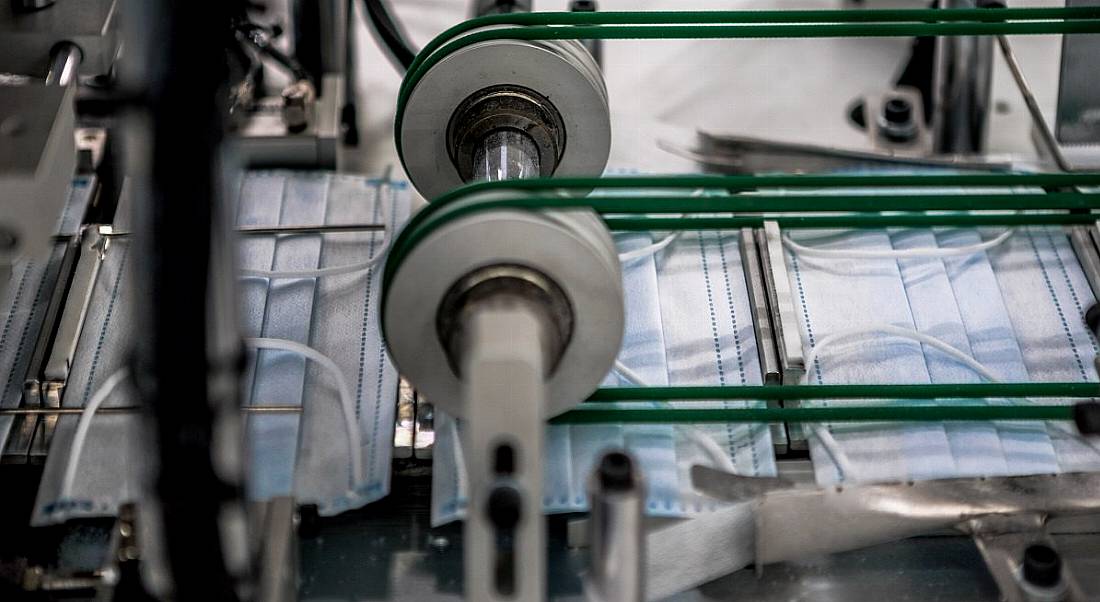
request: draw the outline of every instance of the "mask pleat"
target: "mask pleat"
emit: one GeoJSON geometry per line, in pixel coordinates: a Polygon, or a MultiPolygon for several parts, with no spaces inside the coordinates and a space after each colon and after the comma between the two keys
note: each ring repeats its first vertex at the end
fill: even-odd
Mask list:
{"type": "MultiPolygon", "coordinates": [[[[249,480],[251,496],[260,499],[294,492],[293,474],[297,452],[299,416],[292,414],[251,415],[246,422],[252,472],[249,480]]],[[[260,336],[294,341],[308,345],[317,278],[280,278],[269,280],[260,336]]],[[[256,374],[252,397],[253,404],[279,406],[302,406],[305,389],[306,358],[284,350],[257,350],[256,374]]],[[[327,198],[327,178],[322,175],[286,178],[278,226],[300,226],[324,223],[327,198]]],[[[275,237],[270,269],[277,271],[314,269],[320,266],[321,234],[296,234],[275,237]]],[[[245,197],[242,202],[270,203],[273,199],[245,197]]]]}

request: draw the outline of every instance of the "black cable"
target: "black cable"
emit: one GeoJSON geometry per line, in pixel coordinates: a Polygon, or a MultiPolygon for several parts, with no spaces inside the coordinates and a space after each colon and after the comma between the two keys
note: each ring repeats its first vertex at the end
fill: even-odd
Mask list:
{"type": "Polygon", "coordinates": [[[312,82],[317,86],[317,82],[313,82],[312,75],[293,57],[279,50],[272,42],[272,36],[260,26],[250,23],[241,23],[236,26],[235,31],[238,40],[251,46],[262,55],[270,58],[277,64],[288,71],[297,80],[306,80],[312,82]]]}
{"type": "Polygon", "coordinates": [[[403,30],[400,26],[391,16],[383,0],[363,0],[366,14],[379,40],[387,49],[396,63],[405,70],[411,66],[416,55],[416,51],[411,47],[403,30]]]}

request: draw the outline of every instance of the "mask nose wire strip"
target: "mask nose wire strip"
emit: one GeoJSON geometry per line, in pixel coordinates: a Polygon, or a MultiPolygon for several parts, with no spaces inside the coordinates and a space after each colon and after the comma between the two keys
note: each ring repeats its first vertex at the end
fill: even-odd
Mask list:
{"type": "MultiPolygon", "coordinates": [[[[317,363],[330,373],[337,382],[341,406],[346,425],[353,488],[364,480],[362,461],[359,452],[361,446],[359,433],[356,428],[354,411],[350,391],[339,367],[328,357],[311,347],[290,340],[263,338],[250,338],[245,340],[245,344],[255,349],[272,349],[293,352],[317,363]]],[[[129,370],[124,368],[115,372],[99,387],[81,413],[71,446],[63,477],[60,493],[60,499],[68,499],[71,495],[77,469],[92,419],[101,405],[129,375],[129,370]]]]}
{"type": "Polygon", "coordinates": [[[894,259],[917,258],[939,258],[969,255],[985,251],[995,247],[1007,241],[1014,234],[1014,229],[1009,229],[991,240],[971,245],[956,247],[939,247],[915,249],[887,250],[878,251],[872,250],[824,249],[805,246],[794,242],[787,233],[783,238],[783,244],[789,250],[803,256],[810,257],[854,259],[894,259]]]}
{"type": "Polygon", "coordinates": [[[109,376],[105,382],[97,389],[84,409],[79,418],[75,434],[73,438],[64,472],[59,497],[62,500],[70,499],[82,450],[88,434],[92,418],[102,403],[112,395],[119,385],[129,378],[130,373],[128,368],[121,368],[109,376]]]}
{"type": "MultiPolygon", "coordinates": [[[[1003,382],[991,371],[975,359],[941,339],[917,331],[886,324],[842,330],[828,335],[820,340],[805,357],[805,366],[812,366],[820,355],[828,348],[836,345],[837,341],[885,334],[913,340],[927,345],[940,351],[971,369],[980,376],[991,382],[1003,382]]],[[[1060,423],[1046,423],[1061,435],[1078,442],[1085,446],[1094,454],[1100,457],[1100,452],[1088,438],[1072,431],[1060,423]]],[[[1038,404],[1034,399],[1024,398],[1030,405],[1038,404]]],[[[804,377],[807,384],[809,381],[810,374],[808,370],[804,377]]]]}
{"type": "Polygon", "coordinates": [[[386,205],[383,201],[379,200],[379,209],[384,226],[382,230],[384,240],[381,248],[374,255],[364,262],[345,265],[301,270],[275,270],[243,269],[239,271],[239,278],[279,278],[283,279],[302,278],[311,278],[342,275],[367,270],[381,262],[387,255],[393,238],[390,229],[386,205]]]}

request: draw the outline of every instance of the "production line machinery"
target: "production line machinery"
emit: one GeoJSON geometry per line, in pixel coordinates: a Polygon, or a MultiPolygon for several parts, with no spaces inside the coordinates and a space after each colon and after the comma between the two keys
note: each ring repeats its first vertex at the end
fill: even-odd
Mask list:
{"type": "MultiPolygon", "coordinates": [[[[1010,67],[1015,63],[1006,34],[1100,34],[1100,12],[1093,8],[642,13],[517,13],[493,4],[436,39],[409,63],[396,110],[396,147],[411,185],[430,202],[399,233],[387,230],[375,316],[407,395],[460,420],[467,499],[465,525],[427,538],[440,551],[461,539],[461,562],[439,563],[437,576],[461,566],[461,580],[432,590],[473,600],[535,600],[573,596],[592,601],[636,601],[680,592],[754,564],[756,568],[954,530],[974,539],[1002,600],[1089,600],[1100,595],[1083,559],[1094,560],[1100,478],[1093,472],[817,486],[785,466],[773,477],[742,476],[703,466],[690,467],[692,488],[727,509],[710,516],[662,523],[646,518],[646,460],[620,448],[605,449],[587,477],[587,535],[569,534],[585,550],[562,560],[560,522],[543,517],[546,424],[769,424],[776,455],[804,467],[811,424],[841,422],[960,422],[1017,420],[1073,422],[1077,439],[1100,431],[1095,382],[944,384],[802,384],[814,361],[803,352],[785,255],[785,233],[807,229],[1019,225],[1064,225],[1092,292],[1100,297],[1097,175],[1073,172],[1039,110],[1031,110],[1041,155],[1058,170],[1017,174],[980,156],[989,86],[971,59],[993,51],[978,35],[995,36],[1010,67]],[[763,166],[812,164],[826,171],[872,165],[952,167],[951,173],[603,176],[612,148],[611,106],[593,39],[826,36],[941,36],[930,119],[924,119],[923,98],[907,87],[864,101],[864,126],[881,147],[857,153],[786,145],[757,147],[703,134],[695,153],[706,168],[723,170],[750,153],[763,166]],[[627,326],[623,263],[612,232],[682,232],[737,231],[762,384],[729,386],[607,387],[627,326]],[[1062,400],[1052,404],[966,404],[989,398],[1062,400]],[[687,406],[704,400],[767,402],[764,406],[687,406]],[[935,400],[939,403],[875,404],[876,399],[935,400]],[[818,399],[851,400],[849,405],[803,405],[818,399]],[[1071,558],[1065,536],[1084,551],[1071,558]]],[[[0,86],[0,93],[50,95],[40,161],[0,218],[11,234],[10,257],[41,256],[51,244],[62,244],[58,299],[45,303],[42,356],[21,368],[28,382],[8,418],[26,421],[27,437],[8,438],[6,455],[34,465],[29,448],[49,449],[51,424],[68,411],[90,419],[95,410],[63,406],[64,378],[31,386],[39,372],[72,360],[97,275],[111,246],[134,236],[138,277],[151,293],[136,317],[146,328],[130,367],[139,403],[100,411],[143,414],[157,460],[146,493],[115,508],[107,529],[74,520],[43,530],[26,529],[3,555],[5,582],[29,597],[97,595],[105,599],[310,599],[310,569],[322,574],[333,560],[312,530],[334,537],[385,522],[387,503],[322,519],[289,495],[245,503],[239,418],[250,413],[306,411],[238,402],[244,349],[235,321],[234,262],[224,240],[233,194],[225,194],[221,175],[248,165],[331,166],[339,154],[299,128],[304,103],[313,105],[308,78],[289,56],[273,55],[295,78],[282,93],[282,131],[250,152],[248,126],[232,125],[247,79],[225,96],[225,53],[213,40],[236,41],[251,52],[266,46],[271,28],[244,26],[231,8],[218,13],[232,28],[199,9],[152,2],[126,15],[165,33],[165,49],[136,34],[130,53],[180,68],[154,72],[146,89],[123,62],[120,88],[85,100],[97,119],[144,114],[135,131],[154,152],[114,173],[83,176],[98,192],[91,202],[68,184],[83,139],[89,167],[101,167],[93,130],[74,130],[77,87],[70,75],[87,56],[80,45],[54,47],[43,85],[0,86]],[[99,528],[106,561],[75,574],[62,558],[73,541],[71,528],[99,528]],[[82,228],[51,227],[68,197],[82,216],[82,228]],[[191,57],[183,33],[208,36],[211,47],[191,57]],[[32,538],[61,543],[58,552],[28,552],[32,538]],[[177,119],[208,96],[229,101],[177,119]],[[194,137],[178,148],[182,135],[202,127],[220,134],[194,137]],[[187,245],[201,250],[204,261],[170,251],[187,245]],[[96,178],[127,182],[108,194],[96,178]]],[[[289,237],[324,231],[377,230],[376,224],[325,224],[274,225],[267,234],[289,237]]],[[[397,463],[402,488],[424,463],[397,463]]],[[[1030,110],[1035,102],[1016,64],[1013,73],[1030,110]]],[[[407,584],[398,579],[379,597],[401,597],[407,584]]],[[[0,114],[0,135],[19,134],[10,117],[0,114]]],[[[342,98],[342,87],[325,84],[321,97],[342,98]]],[[[983,599],[985,580],[968,592],[983,599]]]]}

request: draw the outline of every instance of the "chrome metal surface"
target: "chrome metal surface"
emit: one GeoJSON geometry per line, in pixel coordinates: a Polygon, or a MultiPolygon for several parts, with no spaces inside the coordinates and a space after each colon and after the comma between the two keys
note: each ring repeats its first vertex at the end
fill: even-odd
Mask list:
{"type": "MultiPolygon", "coordinates": [[[[741,259],[744,271],[759,359],[763,384],[780,384],[782,380],[782,371],[779,360],[773,317],[768,304],[769,293],[755,231],[750,228],[743,228],[740,232],[741,259]]],[[[770,428],[776,453],[786,453],[788,444],[785,424],[771,424],[770,428]]],[[[779,401],[768,401],[769,407],[781,407],[779,401]]]]}
{"type": "Polygon", "coordinates": [[[611,451],[598,460],[588,485],[590,508],[589,522],[590,568],[585,580],[585,590],[591,602],[642,602],[645,598],[645,566],[647,559],[645,548],[645,509],[646,487],[635,460],[624,452],[611,451]]]}
{"type": "Polygon", "coordinates": [[[566,143],[566,129],[561,115],[553,104],[539,93],[521,86],[502,85],[480,90],[464,101],[454,112],[447,127],[447,141],[452,161],[464,181],[514,179],[553,175],[565,149],[566,143]]]}
{"type": "MultiPolygon", "coordinates": [[[[933,106],[932,124],[934,151],[941,154],[980,153],[985,149],[986,128],[991,105],[992,73],[992,40],[987,36],[954,36],[937,38],[932,80],[933,106]]],[[[974,0],[939,0],[939,8],[976,8],[979,4],[974,0]]]]}
{"type": "Polygon", "coordinates": [[[745,228],[740,231],[740,244],[747,288],[751,304],[753,324],[756,336],[760,363],[765,384],[778,384],[782,377],[776,346],[776,339],[768,304],[768,291],[760,254],[756,246],[757,236],[753,229],[745,228]]]}
{"type": "Polygon", "coordinates": [[[70,286],[65,305],[51,351],[43,372],[43,380],[62,387],[66,382],[92,296],[101,265],[109,247],[108,239],[101,237],[96,230],[88,229],[83,232],[80,247],[80,254],[70,286]]]}
{"type": "MultiPolygon", "coordinates": [[[[775,222],[766,222],[764,229],[756,232],[757,247],[760,253],[765,286],[768,293],[768,300],[781,373],[781,384],[798,384],[805,373],[805,368],[801,341],[787,267],[779,228],[775,222]]],[[[800,451],[808,448],[802,425],[787,425],[786,438],[791,449],[800,451]]],[[[784,401],[783,406],[798,407],[800,402],[784,401]]]]}
{"type": "Polygon", "coordinates": [[[46,80],[47,85],[67,86],[74,81],[83,58],[83,52],[77,45],[70,42],[61,42],[52,49],[46,80]]]}
{"type": "Polygon", "coordinates": [[[541,175],[540,151],[528,134],[513,130],[497,130],[488,135],[474,154],[472,180],[477,181],[497,181],[535,178],[541,175]]]}

